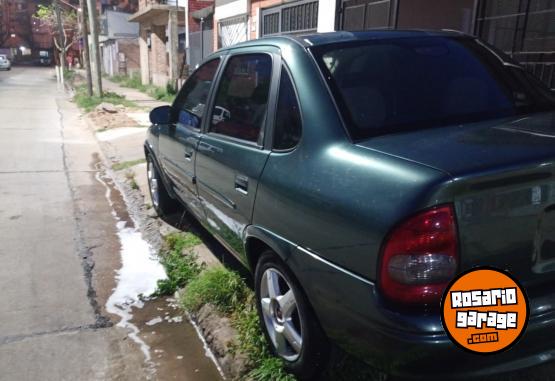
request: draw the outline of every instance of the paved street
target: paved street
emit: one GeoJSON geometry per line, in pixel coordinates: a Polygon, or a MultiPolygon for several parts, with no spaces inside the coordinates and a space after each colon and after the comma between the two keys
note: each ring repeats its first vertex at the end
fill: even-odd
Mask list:
{"type": "MultiPolygon", "coordinates": [[[[121,266],[120,247],[111,205],[105,195],[107,190],[97,178],[102,155],[92,132],[87,129],[76,108],[57,87],[53,70],[44,68],[15,68],[10,72],[0,72],[0,243],[0,376],[0,380],[186,379],[211,380],[219,377],[215,368],[204,355],[204,351],[192,328],[180,328],[179,334],[169,332],[179,340],[190,340],[186,343],[161,340],[161,344],[174,348],[187,347],[185,365],[161,366],[145,360],[145,350],[128,337],[129,330],[115,325],[120,319],[106,311],[106,304],[116,286],[115,271],[121,266]],[[172,369],[175,374],[165,374],[163,369],[172,369]]],[[[141,313],[146,321],[151,319],[146,306],[141,313]]]]}

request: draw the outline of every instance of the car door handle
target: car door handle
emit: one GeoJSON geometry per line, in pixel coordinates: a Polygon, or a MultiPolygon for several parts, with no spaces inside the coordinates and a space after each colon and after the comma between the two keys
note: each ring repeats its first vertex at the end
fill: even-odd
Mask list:
{"type": "Polygon", "coordinates": [[[198,150],[202,152],[211,152],[213,150],[213,146],[203,142],[201,142],[198,146],[198,150]]]}
{"type": "Polygon", "coordinates": [[[243,194],[248,194],[248,177],[241,175],[237,175],[235,178],[235,190],[243,194]]]}
{"type": "Polygon", "coordinates": [[[185,151],[184,155],[186,160],[191,161],[193,153],[193,151],[185,151]]]}
{"type": "Polygon", "coordinates": [[[223,149],[220,147],[203,142],[200,142],[197,149],[200,152],[209,153],[223,153],[223,149]]]}

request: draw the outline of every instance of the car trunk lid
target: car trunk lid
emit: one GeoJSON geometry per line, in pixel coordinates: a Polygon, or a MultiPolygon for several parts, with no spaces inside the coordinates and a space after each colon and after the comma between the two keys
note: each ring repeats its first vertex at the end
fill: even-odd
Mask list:
{"type": "Polygon", "coordinates": [[[441,170],[451,175],[452,180],[440,190],[443,199],[455,203],[460,244],[461,270],[481,265],[488,265],[507,270],[529,288],[555,281],[555,113],[543,113],[519,118],[489,121],[474,124],[375,137],[361,142],[359,146],[380,151],[441,170]]]}

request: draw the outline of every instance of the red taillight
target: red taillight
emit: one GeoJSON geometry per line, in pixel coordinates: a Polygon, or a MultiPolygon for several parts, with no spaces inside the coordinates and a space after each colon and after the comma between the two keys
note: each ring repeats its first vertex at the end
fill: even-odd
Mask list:
{"type": "Polygon", "coordinates": [[[393,229],[388,236],[383,247],[382,252],[379,283],[382,294],[389,300],[406,304],[438,304],[445,288],[455,274],[458,265],[457,236],[454,211],[452,205],[445,205],[426,210],[408,219],[393,229]]]}

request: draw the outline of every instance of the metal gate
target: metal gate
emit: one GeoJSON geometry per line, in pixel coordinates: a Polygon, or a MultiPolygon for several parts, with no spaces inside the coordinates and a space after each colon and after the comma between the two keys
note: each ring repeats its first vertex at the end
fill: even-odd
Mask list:
{"type": "Polygon", "coordinates": [[[527,0],[493,3],[491,1],[479,0],[475,33],[483,39],[494,45],[521,63],[549,87],[555,90],[555,2],[542,2],[527,0]]]}
{"type": "Polygon", "coordinates": [[[385,28],[390,26],[390,24],[392,9],[390,0],[344,0],[342,6],[341,29],[350,31],[363,30],[374,28],[385,28]]]}
{"type": "Polygon", "coordinates": [[[192,69],[196,68],[198,64],[200,64],[206,56],[213,52],[213,29],[211,23],[205,23],[208,24],[203,27],[203,31],[191,32],[189,34],[188,66],[192,69]]]}
{"type": "Polygon", "coordinates": [[[242,42],[247,40],[247,15],[242,15],[220,20],[218,23],[218,48],[226,47],[237,43],[242,42]]]}
{"type": "Polygon", "coordinates": [[[260,22],[261,31],[260,35],[264,36],[284,34],[299,34],[316,32],[318,17],[318,1],[310,0],[302,0],[273,7],[261,10],[261,24],[260,22]]]}

